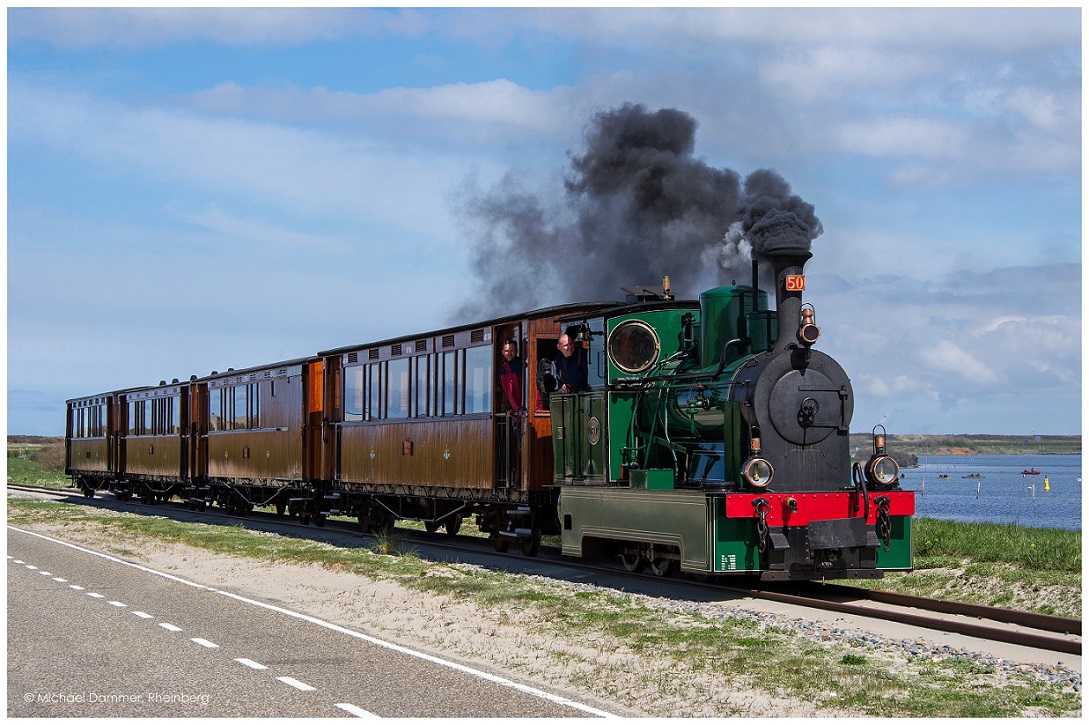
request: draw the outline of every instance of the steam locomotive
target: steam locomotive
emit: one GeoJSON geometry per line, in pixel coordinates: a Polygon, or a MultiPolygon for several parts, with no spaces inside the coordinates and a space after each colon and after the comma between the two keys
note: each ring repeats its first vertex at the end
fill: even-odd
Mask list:
{"type": "Polygon", "coordinates": [[[469,516],[500,552],[514,547],[535,556],[543,535],[558,535],[565,556],[618,557],[626,568],[666,576],[678,570],[700,577],[740,573],[771,581],[881,577],[884,571],[910,569],[913,493],[899,489],[899,468],[886,451],[884,429],[875,428],[869,461],[852,465],[848,434],[855,402],[849,378],[833,358],[814,348],[819,336],[813,306],[802,303],[808,247],[786,242],[760,250],[775,273],[776,310],[770,310],[754,261],[752,285],[712,288],[694,301],[674,300],[666,283],[653,293],[635,289],[628,302],[571,304],[327,351],[295,360],[67,400],[66,471],[89,497],[107,490],[123,501],[135,495],[147,503],[179,498],[194,510],[216,505],[237,516],[263,506],[319,526],[331,515],[352,515],[366,532],[388,531],[400,520],[422,520],[427,531],[456,534],[469,516]],[[561,333],[569,336],[588,375],[588,389],[567,393],[551,390],[551,363],[561,333]],[[506,341],[518,342],[525,376],[520,410],[511,410],[499,387],[500,350],[506,341]]]}

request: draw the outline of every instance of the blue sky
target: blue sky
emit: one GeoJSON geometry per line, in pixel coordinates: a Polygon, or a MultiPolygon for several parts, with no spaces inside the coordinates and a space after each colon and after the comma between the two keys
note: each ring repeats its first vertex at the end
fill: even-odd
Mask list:
{"type": "MultiPolygon", "coordinates": [[[[563,187],[598,115],[630,104],[681,111],[696,122],[692,162],[741,175],[772,168],[814,209],[825,231],[813,241],[806,293],[823,333],[818,347],[837,357],[855,383],[855,431],[883,422],[891,433],[1081,433],[1081,402],[1081,9],[601,9],[8,9],[8,86],[8,431],[27,434],[62,434],[65,398],[305,356],[320,350],[459,323],[458,311],[490,294],[471,264],[488,229],[471,202],[518,190],[559,221],[573,213],[563,187]]],[[[706,272],[673,284],[690,295],[722,281],[711,260],[706,272]]],[[[574,301],[547,284],[536,299],[541,305],[574,301]]],[[[632,284],[660,282],[657,268],[632,284]]],[[[614,298],[616,289],[595,289],[594,299],[614,298]]],[[[683,265],[663,252],[664,269],[683,265]]]]}

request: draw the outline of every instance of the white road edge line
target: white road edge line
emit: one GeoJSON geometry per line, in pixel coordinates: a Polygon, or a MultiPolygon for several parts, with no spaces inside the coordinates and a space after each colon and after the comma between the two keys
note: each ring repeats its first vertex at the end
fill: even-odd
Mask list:
{"type": "Polygon", "coordinates": [[[349,703],[336,703],[335,707],[361,718],[379,718],[379,716],[369,712],[359,707],[349,703]]]}
{"type": "Polygon", "coordinates": [[[262,664],[256,662],[247,658],[236,658],[235,661],[240,663],[252,669],[257,670],[266,670],[269,668],[262,664]]]}
{"type": "Polygon", "coordinates": [[[603,718],[617,718],[617,715],[498,676],[375,638],[317,618],[254,600],[193,582],[100,552],[95,551],[38,533],[8,525],[8,529],[55,543],[196,588],[221,594],[239,601],[280,613],[362,640],[381,647],[443,666],[574,709],[603,718]]]}
{"type": "Polygon", "coordinates": [[[301,691],[315,691],[317,688],[290,677],[286,676],[282,676],[276,678],[276,679],[301,691]]]}

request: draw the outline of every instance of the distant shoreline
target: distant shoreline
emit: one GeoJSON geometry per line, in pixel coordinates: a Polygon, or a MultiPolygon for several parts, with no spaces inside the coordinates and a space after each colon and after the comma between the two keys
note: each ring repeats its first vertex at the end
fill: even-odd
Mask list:
{"type": "MultiPolygon", "coordinates": [[[[950,455],[960,456],[983,455],[1031,455],[1054,454],[1082,454],[1082,439],[1080,435],[1032,435],[954,434],[901,435],[889,434],[886,441],[888,452],[896,457],[950,455]]],[[[41,447],[63,443],[63,436],[8,435],[8,448],[41,447]]],[[[850,446],[854,457],[864,459],[868,457],[873,445],[870,432],[851,434],[850,446]]]]}

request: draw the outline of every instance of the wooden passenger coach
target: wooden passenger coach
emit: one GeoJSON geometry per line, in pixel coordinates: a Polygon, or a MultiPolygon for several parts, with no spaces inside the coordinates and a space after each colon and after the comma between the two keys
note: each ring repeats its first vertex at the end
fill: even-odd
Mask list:
{"type": "Polygon", "coordinates": [[[325,378],[325,419],[331,423],[332,450],[327,444],[325,458],[330,471],[328,511],[354,511],[365,528],[386,528],[397,518],[423,519],[430,529],[442,524],[455,531],[466,514],[475,512],[485,532],[511,528],[510,505],[551,500],[551,426],[546,393],[538,394],[538,360],[555,358],[562,318],[575,312],[588,313],[612,303],[549,308],[524,315],[322,352],[325,378]],[[511,415],[497,379],[502,347],[508,339],[517,342],[523,365],[523,397],[520,415],[511,415]]]}

